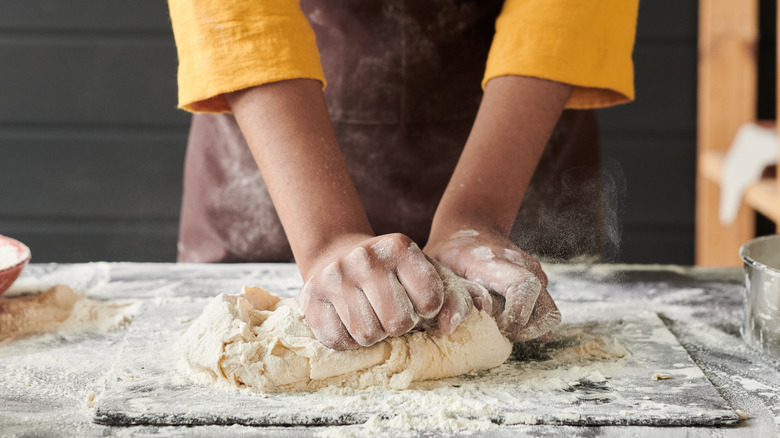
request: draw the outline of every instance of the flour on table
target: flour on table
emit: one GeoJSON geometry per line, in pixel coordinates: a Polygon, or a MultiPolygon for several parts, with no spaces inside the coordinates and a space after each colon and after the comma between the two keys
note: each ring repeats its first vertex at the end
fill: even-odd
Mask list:
{"type": "Polygon", "coordinates": [[[0,296],[0,344],[7,343],[28,336],[51,332],[68,333],[83,331],[95,331],[104,333],[128,324],[134,316],[138,306],[131,302],[116,302],[92,300],[79,295],[66,285],[58,285],[41,294],[7,297],[0,296]]]}
{"type": "MultiPolygon", "coordinates": [[[[606,383],[614,372],[625,372],[625,362],[632,354],[616,339],[584,332],[580,328],[563,326],[554,330],[549,353],[544,360],[532,360],[513,357],[500,366],[473,376],[430,381],[415,382],[405,391],[384,391],[375,387],[357,391],[329,388],[312,395],[312,409],[328,410],[337,407],[359,409],[370,400],[381,414],[374,415],[360,426],[324,428],[317,436],[325,438],[343,436],[371,436],[377,438],[407,436],[418,436],[425,432],[475,434],[500,428],[493,420],[502,416],[504,425],[537,424],[539,420],[531,412],[540,399],[558,397],[569,393],[572,407],[584,401],[576,395],[578,387],[585,385],[601,386],[597,396],[602,399],[620,398],[616,388],[611,388],[606,383]],[[511,405],[519,409],[508,410],[511,405]]],[[[557,413],[556,418],[578,421],[580,413],[563,411],[557,413]]],[[[529,351],[538,351],[538,347],[529,347],[529,351]]]]}
{"type": "Polygon", "coordinates": [[[484,311],[473,311],[450,336],[444,336],[436,328],[428,328],[399,337],[386,339],[370,347],[354,350],[338,351],[327,348],[314,337],[295,301],[291,299],[281,300],[262,288],[246,287],[240,295],[222,294],[214,298],[186,332],[182,340],[182,368],[194,381],[229,387],[246,387],[262,391],[289,391],[312,390],[328,387],[358,388],[379,387],[403,390],[416,381],[445,378],[500,366],[509,356],[513,346],[499,331],[493,318],[484,311]]]}

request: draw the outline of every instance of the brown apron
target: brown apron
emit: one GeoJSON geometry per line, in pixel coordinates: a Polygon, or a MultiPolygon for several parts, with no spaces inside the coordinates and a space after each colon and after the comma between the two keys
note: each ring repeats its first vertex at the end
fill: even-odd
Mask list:
{"type": "MultiPolygon", "coordinates": [[[[431,220],[468,135],[482,95],[480,83],[502,1],[434,0],[339,1],[301,0],[301,5],[315,32],[328,85],[324,93],[339,144],[376,234],[402,232],[424,246],[430,228],[431,220]]],[[[228,114],[195,114],[192,121],[186,158],[178,253],[180,262],[233,262],[292,261],[292,253],[261,176],[233,117],[228,114]]],[[[598,254],[601,250],[601,211],[598,133],[593,111],[565,111],[536,171],[513,232],[513,239],[529,252],[545,257],[565,258],[580,254],[598,254]]]]}

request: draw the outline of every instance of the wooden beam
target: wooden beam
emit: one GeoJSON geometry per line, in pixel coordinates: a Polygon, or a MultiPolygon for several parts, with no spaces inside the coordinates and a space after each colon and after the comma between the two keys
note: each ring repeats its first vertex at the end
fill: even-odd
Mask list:
{"type": "Polygon", "coordinates": [[[699,0],[699,59],[697,149],[700,162],[697,175],[695,264],[705,266],[741,266],[738,250],[741,245],[755,236],[755,215],[744,203],[735,222],[729,226],[721,225],[718,218],[719,189],[717,184],[708,180],[701,171],[701,160],[708,150],[726,151],[742,123],[756,120],[758,13],[758,0],[699,0]]]}

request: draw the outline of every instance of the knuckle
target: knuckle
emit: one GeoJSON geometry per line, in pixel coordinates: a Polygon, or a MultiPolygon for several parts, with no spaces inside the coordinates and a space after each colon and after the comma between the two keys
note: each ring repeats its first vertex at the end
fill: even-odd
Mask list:
{"type": "Polygon", "coordinates": [[[347,334],[340,334],[338,335],[331,335],[324,338],[320,340],[323,344],[332,349],[337,350],[345,350],[358,348],[359,345],[347,334]]]}
{"type": "Polygon", "coordinates": [[[490,296],[489,291],[483,286],[476,282],[464,279],[463,282],[470,294],[475,297],[481,297],[486,298],[490,296]]]}
{"type": "Polygon", "coordinates": [[[434,314],[439,311],[443,303],[444,299],[441,293],[436,293],[428,292],[430,293],[423,294],[418,301],[418,312],[424,317],[434,314]]]}
{"type": "Polygon", "coordinates": [[[326,281],[331,279],[342,274],[344,269],[341,260],[337,260],[327,264],[320,273],[320,274],[313,278],[316,281],[326,281]]]}
{"type": "Polygon", "coordinates": [[[542,285],[540,280],[536,276],[528,274],[529,275],[518,276],[513,283],[507,290],[507,296],[525,302],[531,299],[535,300],[540,294],[542,290],[542,285]]]}
{"type": "Polygon", "coordinates": [[[408,315],[398,318],[394,318],[389,321],[385,324],[385,328],[388,334],[395,337],[400,336],[406,333],[414,327],[414,320],[408,315]]]}
{"type": "MultiPolygon", "coordinates": [[[[423,285],[424,290],[427,290],[432,299],[436,299],[441,300],[445,292],[445,280],[444,282],[434,270],[425,280],[425,282],[423,285]]],[[[447,282],[447,284],[457,284],[457,277],[450,277],[447,282]]]]}
{"type": "Polygon", "coordinates": [[[523,285],[526,290],[537,295],[537,296],[541,293],[542,289],[542,284],[541,280],[537,277],[532,275],[526,281],[523,285]]]}
{"type": "Polygon", "coordinates": [[[383,339],[383,333],[379,330],[374,329],[372,330],[360,330],[353,335],[354,340],[361,346],[366,347],[373,345],[383,339]]]}
{"type": "Polygon", "coordinates": [[[329,348],[334,349],[339,349],[338,346],[339,345],[337,336],[335,337],[323,335],[323,336],[318,337],[318,338],[323,344],[329,348]]]}
{"type": "Polygon", "coordinates": [[[340,336],[338,334],[331,332],[327,330],[323,330],[315,321],[311,321],[311,328],[314,335],[318,340],[329,348],[336,349],[336,347],[339,343],[340,336]]]}
{"type": "Polygon", "coordinates": [[[355,248],[345,257],[344,262],[354,270],[366,272],[370,270],[371,266],[371,258],[369,252],[363,246],[359,246],[355,248]]]}
{"type": "Polygon", "coordinates": [[[409,245],[413,243],[411,239],[404,235],[400,233],[392,233],[382,237],[378,244],[382,246],[387,252],[395,254],[399,254],[406,250],[409,246],[409,245]]]}
{"type": "Polygon", "coordinates": [[[438,269],[426,261],[424,263],[420,263],[420,268],[415,272],[420,282],[420,287],[426,290],[430,290],[433,294],[441,295],[444,289],[444,281],[455,281],[457,278],[453,272],[443,267],[438,269]]]}
{"type": "Polygon", "coordinates": [[[392,243],[397,245],[401,248],[405,248],[409,246],[409,245],[413,243],[412,239],[405,235],[400,233],[394,233],[387,235],[387,238],[391,240],[392,243]]]}

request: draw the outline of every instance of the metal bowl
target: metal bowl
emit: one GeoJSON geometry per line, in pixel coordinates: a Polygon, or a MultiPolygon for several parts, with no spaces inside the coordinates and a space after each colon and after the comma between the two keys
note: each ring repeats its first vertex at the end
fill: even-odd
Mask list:
{"type": "Polygon", "coordinates": [[[2,295],[13,283],[20,274],[31,258],[31,253],[28,247],[22,243],[18,241],[5,236],[0,235],[0,246],[10,246],[16,250],[16,255],[17,259],[15,263],[4,268],[0,267],[0,295],[2,295]]]}
{"type": "Polygon", "coordinates": [[[740,255],[744,263],[744,279],[746,296],[744,302],[744,318],[741,332],[744,340],[751,346],[772,356],[780,358],[780,234],[760,237],[750,241],[741,247],[740,255]]]}

